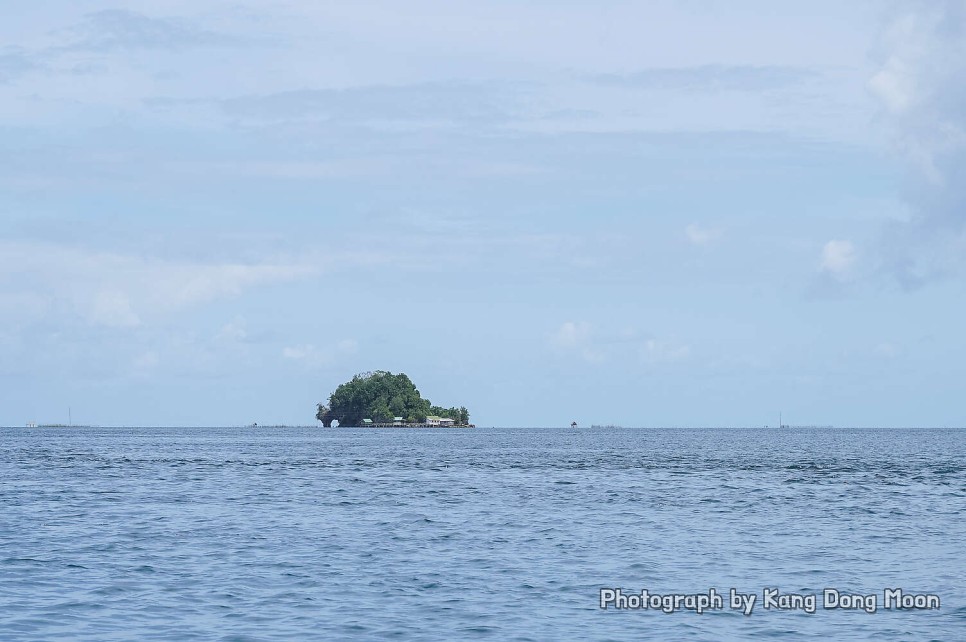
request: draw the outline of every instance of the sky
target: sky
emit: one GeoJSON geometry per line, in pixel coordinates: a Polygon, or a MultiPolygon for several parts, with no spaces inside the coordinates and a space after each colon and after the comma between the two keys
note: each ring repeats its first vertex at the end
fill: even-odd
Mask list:
{"type": "Polygon", "coordinates": [[[313,424],[316,405],[357,372],[406,372],[433,404],[467,406],[476,425],[759,426],[785,424],[844,426],[963,426],[966,420],[966,2],[567,1],[251,2],[244,0],[40,0],[7,8],[0,24],[0,425],[73,421],[97,425],[176,425],[313,424]]]}

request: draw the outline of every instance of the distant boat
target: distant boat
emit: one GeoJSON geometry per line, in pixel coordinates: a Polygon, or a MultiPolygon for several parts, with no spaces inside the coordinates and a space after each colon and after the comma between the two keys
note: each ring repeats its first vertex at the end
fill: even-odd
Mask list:
{"type": "Polygon", "coordinates": [[[572,421],[571,424],[571,428],[577,428],[577,423],[576,421],[572,421]]]}

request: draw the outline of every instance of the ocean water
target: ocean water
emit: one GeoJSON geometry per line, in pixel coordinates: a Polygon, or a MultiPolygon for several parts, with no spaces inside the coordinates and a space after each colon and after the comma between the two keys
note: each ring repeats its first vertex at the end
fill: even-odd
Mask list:
{"type": "Polygon", "coordinates": [[[946,429],[450,429],[0,428],[0,640],[267,640],[271,639],[520,640],[722,640],[754,638],[860,640],[966,640],[966,431],[946,429]],[[724,596],[724,607],[705,611],[675,610],[599,608],[601,588],[621,588],[625,595],[706,594],[713,588],[724,596]],[[939,596],[939,609],[886,609],[883,600],[885,588],[939,596]],[[861,608],[823,608],[822,591],[876,596],[875,613],[861,608]],[[817,597],[817,609],[765,607],[763,590],[817,597]],[[731,588],[757,597],[750,616],[729,606],[731,588]]]}

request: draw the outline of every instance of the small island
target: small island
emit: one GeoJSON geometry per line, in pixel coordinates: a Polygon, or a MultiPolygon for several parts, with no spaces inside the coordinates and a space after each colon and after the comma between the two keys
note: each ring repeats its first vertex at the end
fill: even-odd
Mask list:
{"type": "Polygon", "coordinates": [[[474,427],[469,422],[469,413],[466,407],[454,407],[446,408],[432,405],[430,401],[421,397],[420,392],[405,373],[394,374],[385,370],[357,374],[349,381],[338,386],[329,398],[328,404],[318,403],[316,417],[327,429],[336,421],[340,427],[354,426],[375,427],[395,426],[400,427],[474,427]]]}

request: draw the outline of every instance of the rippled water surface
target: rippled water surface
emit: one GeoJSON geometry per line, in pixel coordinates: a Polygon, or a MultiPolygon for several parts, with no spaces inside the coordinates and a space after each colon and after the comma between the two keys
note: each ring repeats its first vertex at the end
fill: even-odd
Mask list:
{"type": "Polygon", "coordinates": [[[743,639],[748,638],[946,640],[966,639],[966,431],[938,429],[875,430],[655,429],[230,429],[216,428],[42,429],[0,428],[0,639],[520,639],[743,639]],[[706,593],[710,587],[756,594],[759,604],[749,617],[726,607],[705,613],[599,609],[599,589],[621,587],[628,593],[706,593]],[[765,587],[806,594],[831,589],[878,596],[878,613],[856,610],[780,611],[759,606],[765,587]],[[894,587],[941,596],[940,610],[883,610],[882,590],[894,587]]]}

